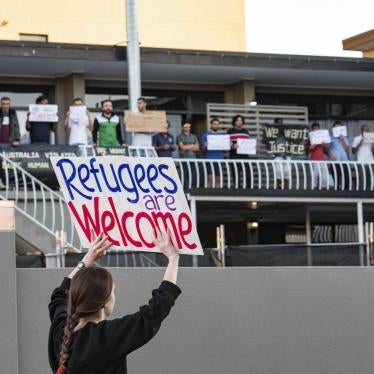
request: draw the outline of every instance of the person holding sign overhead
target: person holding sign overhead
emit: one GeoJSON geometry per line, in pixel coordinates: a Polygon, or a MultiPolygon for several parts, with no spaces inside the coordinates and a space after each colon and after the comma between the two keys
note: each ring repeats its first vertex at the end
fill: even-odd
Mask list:
{"type": "Polygon", "coordinates": [[[141,347],[153,338],[160,328],[162,322],[167,316],[181,292],[180,288],[176,285],[179,259],[179,254],[170,241],[169,233],[157,231],[154,243],[165,256],[168,262],[161,285],[153,291],[149,303],[139,308],[138,312],[112,320],[106,320],[112,313],[115,303],[115,286],[111,274],[104,268],[94,267],[95,262],[104,255],[111,244],[106,236],[102,232],[96,239],[91,231],[91,237],[92,243],[87,253],[72,272],[62,282],[60,286],[53,291],[49,307],[49,314],[51,322],[48,344],[49,364],[55,374],[93,374],[98,373],[127,374],[126,356],[141,347]]]}
{"type": "MultiPolygon", "coordinates": [[[[53,121],[47,121],[41,118],[40,120],[36,121],[33,120],[30,111],[27,116],[26,126],[26,130],[30,132],[30,144],[50,144],[50,138],[51,132],[56,132],[57,126],[57,119],[53,121]]],[[[36,105],[48,105],[48,99],[45,95],[40,95],[36,100],[36,105]]],[[[57,118],[57,112],[55,116],[57,118]]]]}
{"type": "Polygon", "coordinates": [[[70,132],[69,137],[69,145],[88,145],[87,129],[92,132],[93,126],[89,113],[86,108],[82,99],[80,98],[75,98],[72,105],[67,113],[65,121],[65,131],[70,132]]]}
{"type": "Polygon", "coordinates": [[[108,147],[112,146],[125,145],[122,139],[121,122],[119,116],[113,113],[113,104],[111,100],[108,99],[101,102],[101,108],[102,112],[95,118],[94,122],[92,135],[93,139],[93,145],[96,147],[97,143],[102,147],[108,147]]]}
{"type": "MultiPolygon", "coordinates": [[[[340,120],[336,120],[333,125],[332,129],[332,133],[331,142],[329,145],[330,159],[334,161],[349,161],[349,148],[350,144],[346,134],[346,127],[342,125],[340,120]]],[[[335,167],[337,178],[337,183],[339,188],[343,188],[343,178],[344,180],[344,187],[347,187],[349,182],[348,178],[349,176],[347,167],[349,166],[342,164],[343,172],[342,172],[340,167],[335,167]]]]}
{"type": "MultiPolygon", "coordinates": [[[[230,149],[230,144],[229,140],[226,149],[222,149],[222,147],[212,147],[216,149],[211,149],[209,142],[212,137],[216,137],[218,136],[223,137],[227,137],[227,135],[223,135],[219,132],[220,128],[220,123],[218,118],[213,118],[210,122],[210,130],[202,134],[200,141],[201,148],[203,152],[205,159],[220,160],[224,159],[224,151],[230,149]]],[[[211,166],[211,162],[206,164],[207,168],[208,180],[208,188],[211,188],[213,185],[213,180],[214,178],[216,188],[220,185],[220,179],[219,166],[218,162],[213,162],[211,166]],[[211,168],[213,164],[213,169],[211,168]]]]}

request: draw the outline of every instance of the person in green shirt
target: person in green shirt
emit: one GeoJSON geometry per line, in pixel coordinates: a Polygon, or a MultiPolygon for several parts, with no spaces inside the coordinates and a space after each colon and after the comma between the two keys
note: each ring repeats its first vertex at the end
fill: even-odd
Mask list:
{"type": "Polygon", "coordinates": [[[98,145],[104,147],[123,145],[121,126],[121,122],[119,116],[113,113],[113,106],[112,101],[108,99],[101,102],[101,113],[95,118],[94,122],[94,126],[92,134],[94,146],[98,145]]]}

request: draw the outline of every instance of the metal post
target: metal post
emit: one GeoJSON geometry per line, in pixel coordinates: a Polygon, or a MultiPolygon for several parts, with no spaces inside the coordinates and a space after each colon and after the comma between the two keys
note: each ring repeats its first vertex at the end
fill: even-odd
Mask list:
{"type": "Polygon", "coordinates": [[[357,202],[357,218],[358,236],[359,248],[360,266],[364,266],[365,264],[364,252],[365,238],[364,230],[363,215],[363,205],[362,201],[358,201],[360,202],[357,202]]]}
{"type": "Polygon", "coordinates": [[[313,265],[312,258],[312,250],[311,246],[312,242],[311,225],[311,219],[310,210],[309,206],[306,207],[305,218],[306,234],[307,254],[307,264],[308,266],[312,266],[313,265]]]}
{"type": "Polygon", "coordinates": [[[137,0],[126,0],[126,9],[127,31],[127,55],[128,77],[128,83],[129,105],[130,110],[136,112],[137,110],[137,100],[141,95],[141,85],[140,62],[140,51],[138,35],[137,3],[137,0]]]}
{"type": "MultiPolygon", "coordinates": [[[[192,222],[195,228],[197,229],[197,215],[196,202],[195,198],[191,197],[190,201],[190,205],[192,220],[192,222]]],[[[194,267],[198,267],[198,257],[195,255],[193,255],[192,258],[192,266],[194,267]]]]}

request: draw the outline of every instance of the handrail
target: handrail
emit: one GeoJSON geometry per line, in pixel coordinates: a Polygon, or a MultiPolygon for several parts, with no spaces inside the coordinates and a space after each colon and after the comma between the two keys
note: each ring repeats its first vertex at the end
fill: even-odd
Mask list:
{"type": "Polygon", "coordinates": [[[4,190],[0,190],[0,199],[5,200],[14,200],[16,210],[28,218],[40,227],[46,232],[54,237],[57,230],[61,230],[67,232],[67,245],[77,252],[81,252],[81,247],[79,238],[73,225],[65,224],[66,218],[70,217],[67,205],[61,194],[53,190],[7,157],[2,152],[1,156],[5,183],[4,190]]]}
{"type": "Polygon", "coordinates": [[[183,186],[185,190],[201,188],[259,190],[308,191],[349,191],[370,192],[374,191],[374,163],[370,163],[351,161],[329,161],[262,159],[229,160],[191,159],[174,159],[183,186]]]}

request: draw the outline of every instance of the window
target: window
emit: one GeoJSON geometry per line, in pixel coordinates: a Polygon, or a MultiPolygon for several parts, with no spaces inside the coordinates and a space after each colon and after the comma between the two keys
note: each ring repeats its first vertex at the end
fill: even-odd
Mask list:
{"type": "Polygon", "coordinates": [[[20,33],[19,36],[20,37],[20,41],[26,41],[43,42],[48,42],[48,35],[38,34],[32,34],[20,33]]]}

